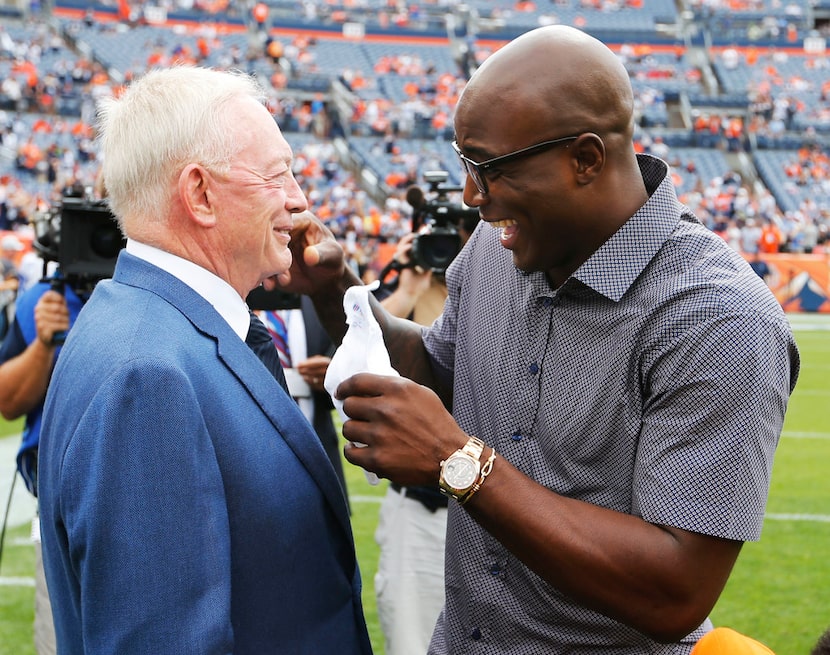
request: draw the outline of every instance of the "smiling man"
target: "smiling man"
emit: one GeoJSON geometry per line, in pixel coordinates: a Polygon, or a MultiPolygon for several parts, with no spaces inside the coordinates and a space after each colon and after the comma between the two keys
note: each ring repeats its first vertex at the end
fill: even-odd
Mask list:
{"type": "Polygon", "coordinates": [[[102,105],[100,131],[103,173],[111,208],[128,240],[111,279],[98,284],[65,341],[47,393],[40,448],[39,491],[45,567],[60,653],[168,654],[371,653],[360,600],[360,582],[346,500],[334,470],[315,432],[278,380],[245,342],[257,329],[244,299],[262,280],[287,271],[293,259],[289,244],[294,215],[307,210],[307,201],[292,174],[292,151],[261,101],[261,89],[248,76],[182,67],[151,72],[102,105]]]}
{"type": "MultiPolygon", "coordinates": [[[[404,486],[439,483],[451,498],[446,545],[446,603],[432,638],[430,654],[486,653],[512,655],[543,653],[685,654],[713,626],[707,617],[720,594],[744,541],[759,539],[774,454],[800,361],[784,311],[748,264],[678,202],[666,162],[634,153],[633,93],[626,70],[611,49],[577,29],[555,25],[525,33],[492,55],[474,74],[460,97],[455,116],[455,149],[468,175],[463,200],[480,211],[482,222],[446,273],[449,296],[441,317],[424,329],[375,309],[395,368],[409,379],[358,374],[342,383],[337,392],[349,417],[343,436],[367,447],[346,449],[348,460],[404,486]]],[[[310,292],[335,337],[344,331],[338,300],[355,278],[345,270],[341,249],[319,224],[302,222],[295,228],[290,286],[310,292]]]]}

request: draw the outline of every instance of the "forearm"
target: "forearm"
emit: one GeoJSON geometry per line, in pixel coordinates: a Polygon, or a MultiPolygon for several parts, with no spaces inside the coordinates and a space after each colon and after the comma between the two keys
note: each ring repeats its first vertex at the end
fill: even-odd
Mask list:
{"type": "Polygon", "coordinates": [[[586,606],[622,622],[660,641],[676,641],[692,631],[705,619],[720,594],[741,547],[741,542],[729,541],[650,524],[637,517],[559,495],[539,485],[500,458],[486,483],[465,507],[474,519],[526,565],[561,592],[586,606]]]}
{"type": "MultiPolygon", "coordinates": [[[[392,366],[402,375],[431,388],[435,386],[431,366],[421,338],[422,326],[390,314],[379,301],[370,295],[373,313],[381,328],[392,366]]],[[[311,295],[318,317],[332,340],[340,344],[347,328],[343,304],[343,296],[348,288],[362,283],[352,271],[347,269],[337,284],[328,286],[311,295]]]]}
{"type": "Polygon", "coordinates": [[[0,368],[0,413],[7,420],[13,420],[30,412],[42,401],[46,393],[53,368],[55,348],[36,339],[20,355],[5,362],[0,368]]]}
{"type": "Polygon", "coordinates": [[[394,316],[385,311],[378,301],[373,300],[373,307],[384,336],[384,340],[389,353],[392,366],[402,375],[441,394],[437,386],[428,355],[423,343],[422,336],[423,326],[408,320],[394,316]]]}
{"type": "Polygon", "coordinates": [[[392,315],[398,317],[408,317],[413,311],[417,301],[417,297],[408,293],[400,287],[381,301],[382,306],[392,315]]]}

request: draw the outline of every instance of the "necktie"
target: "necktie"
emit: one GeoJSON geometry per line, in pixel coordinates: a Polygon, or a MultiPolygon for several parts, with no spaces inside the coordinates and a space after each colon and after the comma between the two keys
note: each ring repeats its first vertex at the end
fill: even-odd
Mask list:
{"type": "Polygon", "coordinates": [[[265,312],[264,316],[265,320],[264,322],[269,332],[278,352],[280,361],[284,368],[292,368],[292,360],[288,342],[288,337],[287,326],[283,316],[280,311],[274,310],[265,312]]]}
{"type": "Polygon", "coordinates": [[[288,389],[284,374],[276,348],[274,346],[271,335],[266,327],[254,313],[250,311],[250,327],[245,342],[261,360],[287,393],[288,389]]]}

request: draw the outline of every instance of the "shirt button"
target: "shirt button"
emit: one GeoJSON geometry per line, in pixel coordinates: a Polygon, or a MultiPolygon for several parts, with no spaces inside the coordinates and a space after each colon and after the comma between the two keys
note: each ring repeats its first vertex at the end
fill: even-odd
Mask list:
{"type": "Polygon", "coordinates": [[[523,439],[523,435],[519,432],[515,432],[515,433],[511,435],[511,439],[514,441],[518,442],[522,440],[523,439]]]}
{"type": "Polygon", "coordinates": [[[481,630],[478,628],[474,628],[471,633],[471,638],[476,641],[481,639],[482,635],[481,630]]]}
{"type": "Polygon", "coordinates": [[[546,308],[550,308],[554,303],[553,299],[549,297],[544,297],[542,301],[542,305],[546,308]]]}
{"type": "Polygon", "coordinates": [[[537,374],[539,370],[539,367],[537,363],[532,363],[528,368],[529,372],[533,375],[537,374]]]}
{"type": "Polygon", "coordinates": [[[489,572],[495,577],[498,576],[501,572],[501,568],[499,564],[496,562],[491,565],[489,572]]]}

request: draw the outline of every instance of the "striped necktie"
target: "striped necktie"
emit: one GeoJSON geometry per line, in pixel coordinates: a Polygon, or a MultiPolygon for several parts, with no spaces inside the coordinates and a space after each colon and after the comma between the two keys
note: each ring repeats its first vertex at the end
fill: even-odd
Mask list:
{"type": "Polygon", "coordinates": [[[284,368],[292,368],[292,359],[288,341],[288,335],[287,326],[282,314],[276,310],[264,312],[264,322],[270,334],[274,344],[278,352],[280,361],[284,368]]]}
{"type": "Polygon", "coordinates": [[[270,332],[258,317],[252,312],[250,312],[250,325],[248,333],[245,340],[246,343],[266,366],[273,376],[288,394],[288,389],[284,374],[277,351],[272,340],[270,332]]]}

